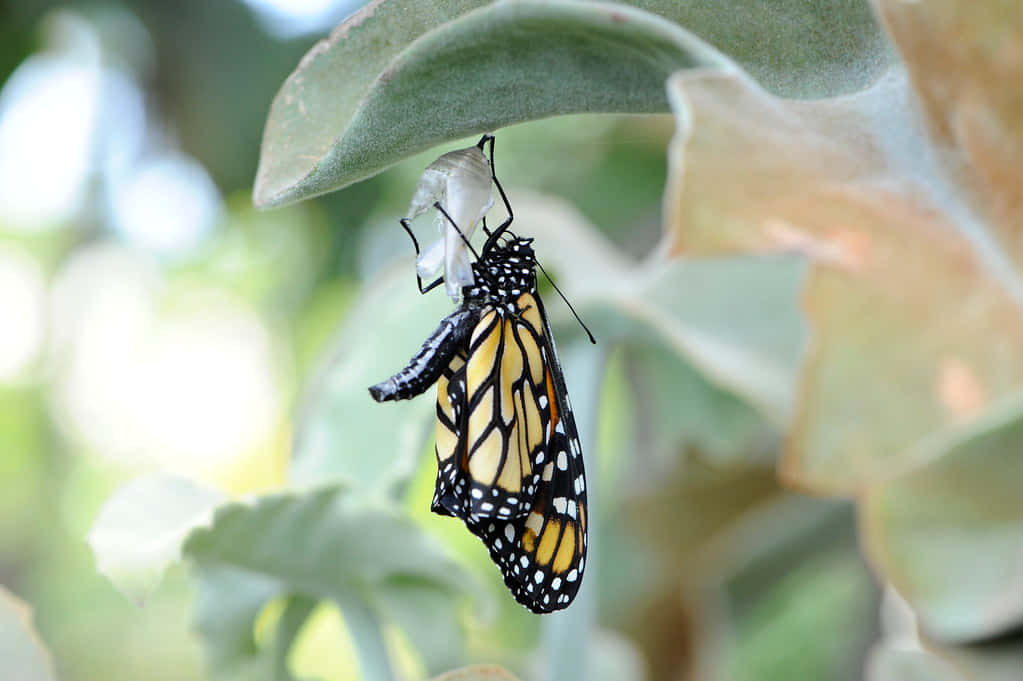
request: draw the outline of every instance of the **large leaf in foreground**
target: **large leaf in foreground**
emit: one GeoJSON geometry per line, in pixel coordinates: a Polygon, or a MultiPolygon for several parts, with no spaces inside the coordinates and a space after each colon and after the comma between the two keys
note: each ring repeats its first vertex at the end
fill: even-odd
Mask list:
{"type": "Polygon", "coordinates": [[[280,670],[296,635],[315,602],[325,600],[338,604],[359,655],[364,677],[372,680],[392,678],[389,657],[381,629],[388,624],[401,626],[431,670],[445,669],[456,659],[461,639],[454,612],[456,596],[474,583],[471,578],[419,529],[390,510],[366,504],[355,495],[336,488],[327,488],[303,495],[285,494],[266,496],[251,504],[231,504],[218,510],[212,527],[194,532],[184,547],[185,554],[196,563],[199,583],[198,626],[207,647],[212,669],[219,678],[257,678],[268,670],[280,670]],[[260,647],[254,639],[254,623],[269,602],[286,602],[274,645],[260,647]],[[419,625],[428,617],[433,624],[432,629],[419,625]]]}
{"type": "Polygon", "coordinates": [[[991,245],[996,230],[966,208],[935,162],[929,139],[915,124],[906,79],[894,75],[859,95],[811,103],[781,102],[745,78],[725,75],[676,76],[668,86],[679,120],[666,203],[670,247],[677,254],[697,254],[801,252],[814,263],[803,301],[813,328],[808,363],[800,378],[795,422],[782,472],[790,482],[828,493],[849,493],[901,466],[900,455],[928,434],[976,415],[990,402],[1023,384],[1023,287],[1018,274],[991,245]]]}
{"type": "Polygon", "coordinates": [[[648,0],[634,3],[648,12],[627,5],[563,0],[486,3],[447,1],[417,2],[413,12],[401,2],[375,1],[346,21],[308,53],[276,96],[266,125],[254,195],[257,206],[277,205],[338,188],[370,176],[401,159],[436,144],[523,121],[572,112],[650,112],[667,110],[663,81],[676,69],[699,67],[732,68],[731,62],[697,35],[734,57],[773,90],[786,95],[819,96],[858,89],[887,65],[888,50],[866,2],[845,0],[823,4],[789,0],[754,6],[740,0],[705,3],[648,0]]]}
{"type": "Polygon", "coordinates": [[[925,4],[891,0],[881,0],[878,4],[885,24],[904,59],[920,106],[924,110],[932,137],[943,152],[941,157],[951,178],[957,181],[962,194],[956,197],[968,202],[985,221],[982,226],[998,249],[1012,259],[1018,271],[1023,263],[1023,242],[1019,239],[1020,217],[1023,212],[1023,181],[1019,178],[1023,160],[1023,98],[1017,85],[1023,77],[1023,54],[1019,47],[1023,37],[1023,14],[1018,3],[1008,0],[985,0],[965,4],[959,0],[930,0],[925,4]]]}

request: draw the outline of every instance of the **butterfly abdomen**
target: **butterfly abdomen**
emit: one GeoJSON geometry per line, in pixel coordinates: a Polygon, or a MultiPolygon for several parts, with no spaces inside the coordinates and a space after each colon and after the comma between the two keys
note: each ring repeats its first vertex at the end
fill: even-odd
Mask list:
{"type": "Polygon", "coordinates": [[[435,331],[425,340],[420,349],[401,370],[391,377],[369,388],[370,395],[378,402],[412,398],[424,392],[436,382],[455,354],[466,342],[474,327],[479,316],[479,310],[471,306],[466,306],[457,310],[442,320],[435,331]]]}

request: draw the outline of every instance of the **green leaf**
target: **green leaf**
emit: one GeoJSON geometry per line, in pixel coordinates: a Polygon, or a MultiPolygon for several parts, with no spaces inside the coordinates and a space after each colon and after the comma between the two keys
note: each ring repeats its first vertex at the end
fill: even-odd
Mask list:
{"type": "Polygon", "coordinates": [[[32,609],[0,585],[0,660],[2,660],[4,677],[18,681],[52,681],[56,680],[49,654],[40,640],[32,624],[32,609]]]}
{"type": "Polygon", "coordinates": [[[870,84],[894,61],[893,51],[874,14],[872,4],[864,0],[829,0],[825,2],[801,0],[771,0],[767,2],[751,2],[747,0],[717,0],[713,3],[693,0],[635,0],[628,3],[665,17],[706,40],[735,61],[767,90],[780,96],[794,98],[815,98],[855,92],[870,84]]]}
{"type": "Polygon", "coordinates": [[[707,669],[723,670],[711,677],[733,681],[786,681],[792,679],[813,679],[817,681],[849,681],[862,678],[861,660],[869,644],[877,635],[877,594],[874,582],[857,549],[853,517],[848,504],[837,504],[790,495],[767,504],[741,519],[719,542],[723,592],[727,597],[729,626],[720,634],[721,640],[699,652],[710,657],[703,662],[707,669]]]}
{"type": "Polygon", "coordinates": [[[943,642],[959,642],[991,637],[1018,626],[1023,617],[1023,576],[1018,565],[1023,544],[1023,506],[1020,502],[1023,465],[1018,446],[1023,439],[1023,395],[1018,395],[993,408],[974,424],[935,437],[906,456],[908,471],[870,489],[861,503],[861,524],[865,547],[876,568],[889,580],[916,611],[924,628],[943,642]]]}
{"type": "Polygon", "coordinates": [[[849,672],[858,671],[859,654],[869,639],[871,622],[873,618],[870,575],[850,551],[827,553],[807,559],[790,571],[765,593],[760,594],[754,606],[737,622],[736,679],[759,681],[806,679],[843,681],[858,676],[849,672]]]}
{"type": "Polygon", "coordinates": [[[797,301],[807,267],[799,258],[764,258],[680,259],[651,267],[630,282],[616,282],[616,289],[604,293],[622,319],[634,325],[629,334],[636,339],[654,339],[670,347],[698,370],[709,382],[744,399],[774,424],[785,427],[791,418],[793,388],[802,357],[805,329],[797,301]]]}
{"type": "Polygon", "coordinates": [[[88,535],[88,542],[96,557],[97,569],[108,577],[121,592],[137,603],[142,603],[157,585],[166,567],[180,557],[181,547],[189,532],[211,520],[213,509],[225,499],[224,495],[188,479],[162,475],[148,475],[136,479],[122,486],[103,505],[88,535]]]}
{"type": "Polygon", "coordinates": [[[554,2],[499,2],[464,14],[470,3],[442,2],[418,4],[414,12],[397,2],[375,2],[353,17],[308,54],[277,95],[267,123],[253,198],[258,206],[274,206],[336,189],[370,176],[401,159],[439,143],[514,123],[559,114],[581,112],[654,112],[666,109],[663,82],[676,69],[698,66],[728,67],[729,62],[702,41],[662,18],[626,6],[561,0],[554,2]]]}
{"type": "Polygon", "coordinates": [[[254,196],[257,206],[274,206],[335,189],[372,175],[399,160],[441,142],[527,120],[572,112],[665,112],[664,79],[675,70],[694,67],[735,68],[729,60],[697,36],[703,36],[783,95],[814,96],[851,91],[871,81],[888,64],[888,49],[867,2],[846,0],[821,4],[790,0],[753,6],[742,0],[708,3],[656,1],[633,2],[647,12],[624,4],[568,1],[511,1],[494,3],[442,1],[419,2],[411,13],[403,3],[375,1],[346,21],[310,51],[278,92],[266,125],[254,196]]]}
{"type": "Polygon", "coordinates": [[[442,295],[421,296],[416,289],[413,265],[404,262],[399,266],[380,274],[363,289],[327,354],[326,361],[306,396],[298,423],[291,472],[292,482],[301,485],[319,485],[342,481],[375,493],[386,493],[408,478],[415,467],[427,434],[429,417],[434,414],[435,404],[429,397],[378,404],[369,396],[368,387],[384,380],[402,368],[444,316],[452,310],[450,301],[442,295]]]}
{"type": "Polygon", "coordinates": [[[278,581],[265,575],[226,565],[200,564],[197,570],[196,627],[206,652],[207,663],[213,678],[234,681],[262,681],[273,678],[287,652],[275,646],[260,648],[254,637],[255,623],[267,603],[280,596],[284,591],[278,581]]]}
{"type": "Polygon", "coordinates": [[[455,611],[455,597],[475,582],[416,527],[388,509],[367,505],[352,494],[336,488],[327,488],[303,495],[285,494],[266,496],[250,504],[233,504],[220,508],[211,527],[194,532],[185,545],[185,554],[195,562],[200,587],[197,625],[207,647],[212,669],[218,678],[263,678],[271,670],[279,670],[302,620],[312,611],[306,604],[286,618],[287,630],[273,645],[260,647],[253,636],[254,624],[267,604],[278,599],[329,600],[338,604],[359,654],[363,677],[373,680],[392,678],[388,651],[381,631],[384,624],[401,626],[421,651],[429,669],[448,664],[460,646],[461,638],[455,611]]]}
{"type": "Polygon", "coordinates": [[[618,359],[629,386],[631,431],[630,442],[648,451],[654,460],[664,462],[677,459],[679,453],[690,447],[695,448],[707,460],[722,463],[737,459],[749,460],[759,455],[773,458],[777,453],[778,437],[777,426],[772,427],[762,413],[735,393],[712,383],[667,343],[636,341],[625,344],[618,359]]]}

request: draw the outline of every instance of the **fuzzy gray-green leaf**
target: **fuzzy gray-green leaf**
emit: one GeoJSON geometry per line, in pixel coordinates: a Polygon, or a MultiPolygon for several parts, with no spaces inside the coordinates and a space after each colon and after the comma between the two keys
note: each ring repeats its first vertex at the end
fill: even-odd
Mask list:
{"type": "Polygon", "coordinates": [[[473,584],[472,579],[417,527],[393,511],[366,503],[353,493],[334,487],[306,494],[281,494],[265,496],[252,503],[229,504],[218,510],[212,527],[193,531],[183,551],[196,564],[199,588],[197,625],[206,645],[211,667],[217,679],[263,679],[270,669],[279,669],[281,657],[286,655],[302,618],[311,612],[305,605],[288,624],[288,634],[270,649],[261,648],[253,636],[255,622],[268,603],[277,599],[331,601],[339,605],[359,654],[365,679],[390,679],[389,663],[380,632],[385,622],[404,628],[415,645],[430,647],[421,651],[431,670],[452,659],[461,641],[453,613],[457,594],[473,584]],[[434,639],[425,635],[422,623],[431,615],[441,624],[434,639]],[[402,592],[419,596],[404,602],[409,611],[396,614],[395,595],[402,592]]]}
{"type": "Polygon", "coordinates": [[[729,67],[730,63],[711,47],[673,23],[655,15],[623,5],[559,0],[555,2],[500,2],[457,17],[464,6],[453,3],[422,3],[402,18],[394,3],[378,2],[350,20],[308,54],[277,95],[267,123],[254,194],[256,205],[273,206],[336,189],[370,176],[401,159],[442,142],[526,120],[577,112],[652,112],[668,110],[663,82],[675,70],[697,66],[729,67]],[[423,26],[436,27],[420,35],[423,26]]]}

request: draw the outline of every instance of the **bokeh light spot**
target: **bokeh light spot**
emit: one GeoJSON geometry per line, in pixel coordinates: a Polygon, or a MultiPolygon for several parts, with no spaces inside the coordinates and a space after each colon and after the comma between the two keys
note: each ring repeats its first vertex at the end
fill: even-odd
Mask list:
{"type": "Polygon", "coordinates": [[[0,335],[0,382],[11,382],[19,378],[38,355],[43,342],[45,331],[45,281],[40,267],[27,255],[11,249],[0,248],[0,319],[4,320],[3,331],[0,335]]]}
{"type": "Polygon", "coordinates": [[[222,205],[218,190],[203,167],[192,159],[180,154],[165,154],[139,164],[131,175],[122,178],[112,187],[110,203],[114,228],[126,240],[147,250],[170,256],[183,254],[195,247],[214,227],[222,212],[222,205]]]}

